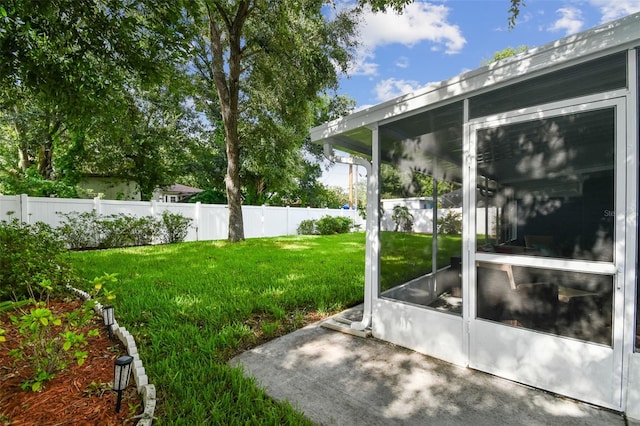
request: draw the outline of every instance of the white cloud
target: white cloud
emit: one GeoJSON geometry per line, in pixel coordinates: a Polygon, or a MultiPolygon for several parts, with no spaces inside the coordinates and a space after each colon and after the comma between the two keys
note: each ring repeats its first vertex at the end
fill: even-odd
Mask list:
{"type": "Polygon", "coordinates": [[[408,68],[410,64],[410,62],[409,58],[405,56],[402,56],[398,58],[395,63],[396,67],[401,68],[408,68]]]}
{"type": "Polygon", "coordinates": [[[350,68],[350,75],[373,75],[377,70],[377,66],[374,62],[376,48],[392,44],[399,44],[410,47],[425,41],[433,43],[439,48],[443,48],[446,54],[455,54],[460,52],[466,42],[459,27],[447,22],[449,8],[443,5],[437,5],[426,2],[414,2],[407,6],[403,14],[397,14],[391,11],[384,13],[365,12],[359,31],[362,44],[357,54],[357,58],[350,68]]]}
{"type": "Polygon", "coordinates": [[[389,78],[381,81],[376,84],[374,90],[378,101],[382,102],[416,90],[422,87],[417,81],[409,80],[401,80],[393,78],[389,78]]]}
{"type": "Polygon", "coordinates": [[[574,34],[580,31],[584,24],[581,10],[573,7],[567,7],[561,8],[555,11],[562,16],[548,28],[551,32],[560,31],[564,31],[566,35],[574,34]]]}
{"type": "Polygon", "coordinates": [[[640,0],[590,0],[590,4],[595,7],[600,9],[602,15],[601,19],[601,23],[608,22],[640,11],[640,0]]]}

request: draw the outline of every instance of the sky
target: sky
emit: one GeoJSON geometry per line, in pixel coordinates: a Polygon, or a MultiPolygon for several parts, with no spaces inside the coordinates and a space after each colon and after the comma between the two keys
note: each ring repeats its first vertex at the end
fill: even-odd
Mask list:
{"type": "MultiPolygon", "coordinates": [[[[413,1],[401,16],[394,13],[366,13],[359,29],[361,45],[348,75],[341,79],[338,93],[347,95],[356,100],[356,109],[362,109],[419,89],[430,83],[442,81],[482,66],[497,52],[509,47],[516,48],[523,46],[534,48],[636,12],[640,12],[640,0],[525,0],[514,29],[508,30],[509,0],[435,0],[431,1],[413,1]]],[[[321,181],[330,186],[348,187],[348,165],[335,165],[330,171],[325,172],[321,181]]],[[[361,181],[366,175],[360,170],[361,181]]]]}

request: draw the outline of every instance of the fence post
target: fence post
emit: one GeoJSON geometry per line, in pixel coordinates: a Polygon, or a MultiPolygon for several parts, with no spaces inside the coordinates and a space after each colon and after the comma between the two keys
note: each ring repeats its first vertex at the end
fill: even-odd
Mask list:
{"type": "Polygon", "coordinates": [[[154,200],[150,200],[150,203],[151,215],[154,217],[158,215],[158,211],[157,202],[154,198],[154,200]]]}
{"type": "Polygon", "coordinates": [[[261,212],[261,226],[262,232],[261,236],[263,237],[266,235],[265,224],[266,211],[266,207],[264,204],[260,207],[262,207],[261,212]]]}
{"type": "Polygon", "coordinates": [[[194,220],[196,229],[196,241],[199,241],[200,220],[201,210],[201,202],[199,201],[195,203],[195,209],[194,216],[195,216],[194,220]]]}
{"type": "Polygon", "coordinates": [[[100,197],[97,196],[93,198],[94,206],[94,210],[97,215],[99,215],[102,213],[102,209],[100,197]]]}
{"type": "Polygon", "coordinates": [[[26,194],[20,194],[19,199],[20,217],[20,221],[28,224],[29,222],[29,206],[28,195],[26,194]]]}
{"type": "Polygon", "coordinates": [[[290,218],[290,206],[287,205],[286,208],[286,235],[294,235],[289,232],[290,218]]]}

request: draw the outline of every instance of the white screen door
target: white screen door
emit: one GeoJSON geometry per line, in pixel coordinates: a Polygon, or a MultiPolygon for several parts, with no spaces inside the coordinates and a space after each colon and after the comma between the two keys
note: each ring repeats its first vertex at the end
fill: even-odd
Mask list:
{"type": "Polygon", "coordinates": [[[616,215],[617,210],[624,212],[624,116],[624,103],[616,99],[512,114],[475,121],[470,126],[470,185],[466,188],[471,207],[472,258],[469,267],[469,363],[471,367],[527,384],[614,409],[621,409],[622,367],[622,287],[618,274],[624,266],[624,215],[616,215]]]}

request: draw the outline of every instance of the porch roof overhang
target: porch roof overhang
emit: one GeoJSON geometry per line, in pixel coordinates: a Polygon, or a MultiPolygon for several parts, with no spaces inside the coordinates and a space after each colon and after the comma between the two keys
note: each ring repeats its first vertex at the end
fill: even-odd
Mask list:
{"type": "MultiPolygon", "coordinates": [[[[370,159],[372,152],[372,128],[377,126],[380,131],[380,143],[383,148],[381,161],[390,161],[385,156],[385,145],[401,140],[417,136],[416,130],[411,128],[418,120],[410,120],[405,118],[415,115],[517,82],[603,56],[626,49],[637,47],[640,39],[640,12],[620,19],[556,41],[513,57],[502,60],[438,83],[433,83],[415,92],[409,93],[383,103],[361,110],[349,115],[311,129],[310,135],[313,142],[330,146],[350,154],[370,159]]],[[[430,138],[436,141],[440,139],[437,133],[418,135],[422,138],[430,138]]]]}

